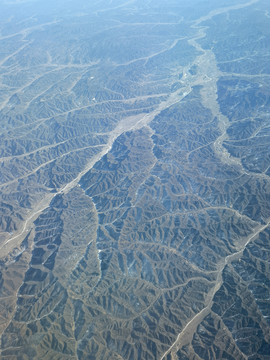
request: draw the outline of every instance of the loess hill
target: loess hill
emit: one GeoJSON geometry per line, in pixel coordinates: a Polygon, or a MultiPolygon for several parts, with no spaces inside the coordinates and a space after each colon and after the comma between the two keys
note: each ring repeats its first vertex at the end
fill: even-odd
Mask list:
{"type": "Polygon", "coordinates": [[[0,7],[0,302],[0,357],[4,360],[72,360],[202,360],[219,359],[259,360],[270,359],[270,126],[269,120],[270,39],[270,7],[266,0],[190,1],[131,1],[118,0],[93,2],[31,1],[20,2],[6,0],[0,7]]]}

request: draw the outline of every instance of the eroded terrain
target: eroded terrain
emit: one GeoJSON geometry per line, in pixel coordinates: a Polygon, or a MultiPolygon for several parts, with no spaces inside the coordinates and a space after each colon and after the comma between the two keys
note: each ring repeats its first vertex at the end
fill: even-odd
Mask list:
{"type": "Polygon", "coordinates": [[[270,359],[270,296],[269,241],[270,231],[269,32],[270,10],[267,1],[210,1],[206,4],[193,0],[192,9],[184,3],[173,0],[166,2],[116,1],[87,4],[75,2],[64,7],[59,0],[52,4],[5,2],[1,13],[0,54],[1,179],[0,301],[1,359],[116,359],[120,360],[235,359],[270,359]]]}

